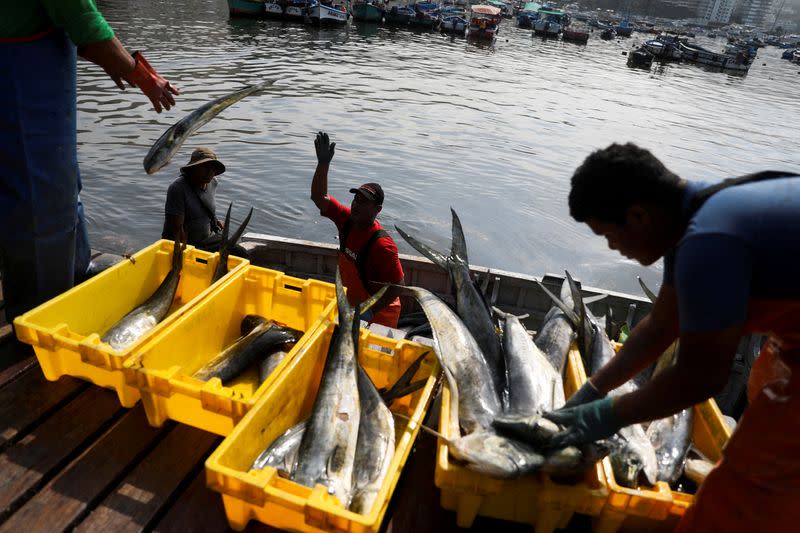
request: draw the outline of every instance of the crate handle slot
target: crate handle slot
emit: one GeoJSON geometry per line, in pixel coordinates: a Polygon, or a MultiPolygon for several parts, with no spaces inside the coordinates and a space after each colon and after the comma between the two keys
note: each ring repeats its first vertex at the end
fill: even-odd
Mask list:
{"type": "Polygon", "coordinates": [[[208,260],[200,257],[196,257],[195,260],[198,263],[204,264],[208,264],[208,260]]]}
{"type": "Polygon", "coordinates": [[[284,288],[286,288],[286,289],[298,292],[302,292],[304,288],[293,285],[285,284],[284,283],[284,288]]]}

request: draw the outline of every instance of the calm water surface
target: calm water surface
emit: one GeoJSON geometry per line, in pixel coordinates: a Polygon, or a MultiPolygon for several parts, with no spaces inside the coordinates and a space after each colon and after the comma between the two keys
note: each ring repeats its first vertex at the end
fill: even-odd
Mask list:
{"type": "MultiPolygon", "coordinates": [[[[315,164],[314,132],[326,129],[337,145],[329,180],[330,193],[349,203],[348,188],[365,181],[380,181],[388,196],[380,220],[392,233],[395,223],[442,249],[449,247],[451,205],[460,215],[467,237],[471,263],[535,275],[568,270],[587,284],[639,294],[636,274],[657,288],[662,266],[645,268],[607,249],[605,242],[569,217],[566,201],[571,173],[589,152],[613,142],[633,141],[652,150],[673,171],[688,179],[715,179],[769,168],[798,170],[800,161],[796,148],[799,114],[796,96],[800,68],[780,59],[780,49],[763,48],[747,76],[708,72],[696,66],[672,64],[645,71],[627,68],[624,53],[645,36],[606,42],[595,33],[586,46],[534,38],[507,18],[494,45],[479,45],[441,34],[353,23],[346,28],[319,31],[300,24],[229,18],[225,0],[106,2],[97,3],[129,50],[143,50],[153,67],[183,90],[177,107],[158,116],[138,90],[119,91],[100,69],[83,61],[78,72],[79,155],[91,237],[95,248],[116,251],[139,249],[160,237],[166,189],[195,146],[212,146],[227,167],[218,190],[218,217],[229,201],[234,202],[234,219],[241,220],[251,204],[256,210],[248,230],[333,243],[337,235],[331,221],[320,218],[308,195],[315,164]],[[233,89],[271,77],[279,78],[272,90],[239,102],[202,128],[159,173],[149,176],[142,170],[142,157],[163,131],[193,109],[233,89]]],[[[719,51],[724,41],[699,38],[698,42],[719,51]]],[[[397,236],[401,252],[413,250],[397,236]]]]}

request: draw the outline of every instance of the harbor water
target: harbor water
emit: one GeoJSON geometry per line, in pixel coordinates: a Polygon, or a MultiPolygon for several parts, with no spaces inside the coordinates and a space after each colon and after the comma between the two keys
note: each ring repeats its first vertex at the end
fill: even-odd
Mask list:
{"type": "MultiPolygon", "coordinates": [[[[196,146],[211,146],[227,167],[217,191],[217,215],[222,218],[228,202],[234,202],[233,219],[240,221],[252,205],[255,209],[248,231],[334,243],[336,228],[320,215],[309,198],[315,162],[314,133],[326,130],[337,144],[329,178],[329,193],[349,203],[349,188],[370,180],[382,183],[387,198],[379,220],[397,239],[401,252],[413,252],[394,230],[395,224],[442,249],[450,246],[450,206],[458,212],[466,233],[471,263],[533,275],[568,271],[588,285],[638,294],[637,274],[655,289],[660,283],[661,263],[645,268],[608,249],[604,240],[570,218],[566,201],[572,172],[591,151],[612,143],[632,141],[653,151],[672,170],[688,180],[713,180],[765,169],[800,170],[796,141],[800,114],[796,98],[800,66],[780,59],[781,49],[763,47],[747,75],[710,72],[692,64],[655,65],[649,70],[627,68],[625,53],[650,36],[634,33],[633,38],[603,41],[595,30],[586,46],[535,37],[505,18],[495,43],[478,43],[438,33],[352,22],[345,27],[319,30],[302,24],[229,17],[225,0],[193,0],[117,2],[97,0],[97,4],[128,49],[142,51],[156,70],[182,90],[177,107],[158,115],[137,88],[121,92],[99,67],[81,61],[78,73],[79,159],[90,235],[94,248],[118,253],[136,250],[160,238],[166,189],[196,146]],[[166,167],[148,177],[141,163],[150,146],[169,126],[210,99],[266,78],[277,78],[274,88],[233,105],[191,137],[166,167]]],[[[720,52],[725,40],[697,37],[698,44],[720,52]]]]}

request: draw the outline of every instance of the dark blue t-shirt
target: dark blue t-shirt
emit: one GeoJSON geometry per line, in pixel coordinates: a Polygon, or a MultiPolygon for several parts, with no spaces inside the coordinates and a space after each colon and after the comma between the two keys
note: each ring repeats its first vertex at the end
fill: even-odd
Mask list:
{"type": "MultiPolygon", "coordinates": [[[[675,248],[664,257],[664,284],[676,287],[681,332],[711,331],[745,323],[748,318],[748,304],[753,300],[800,300],[800,177],[788,177],[734,186],[712,195],[691,218],[686,232],[675,248]]],[[[683,207],[687,212],[690,198],[709,183],[691,182],[684,196],[683,207]]]]}

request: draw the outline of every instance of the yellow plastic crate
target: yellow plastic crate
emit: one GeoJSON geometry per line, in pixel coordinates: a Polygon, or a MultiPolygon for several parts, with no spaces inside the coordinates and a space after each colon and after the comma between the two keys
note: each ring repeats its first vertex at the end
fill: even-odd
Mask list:
{"type": "Polygon", "coordinates": [[[258,397],[270,387],[290,361],[305,349],[306,339],[325,317],[330,318],[335,311],[335,285],[321,281],[295,278],[280,272],[250,265],[239,276],[220,286],[184,316],[138,350],[123,366],[127,383],[141,391],[143,404],[150,424],[158,427],[169,419],[224,436],[229,434],[235,425],[255,403],[258,397]],[[257,314],[306,333],[262,385],[256,368],[248,369],[226,386],[217,377],[204,382],[191,376],[240,336],[240,322],[247,314],[257,314]]]}
{"type": "MultiPolygon", "coordinates": [[[[437,446],[437,460],[435,472],[435,483],[441,492],[441,505],[446,509],[455,511],[457,524],[462,527],[470,527],[477,515],[533,525],[537,533],[548,533],[557,528],[565,527],[575,512],[595,516],[600,514],[608,497],[600,462],[588,472],[581,483],[570,485],[556,483],[549,476],[542,474],[528,476],[514,480],[500,480],[483,475],[451,462],[447,445],[440,440],[437,446]]],[[[578,370],[582,370],[579,353],[573,347],[568,357],[564,390],[567,397],[574,393],[580,385],[578,370]]],[[[447,438],[458,436],[459,429],[450,425],[450,395],[448,387],[443,386],[438,430],[447,438]]]]}
{"type": "MultiPolygon", "coordinates": [[[[222,494],[225,511],[231,528],[242,531],[251,519],[282,529],[293,531],[322,532],[332,531],[356,533],[378,532],[392,494],[434,393],[439,367],[432,352],[425,358],[414,380],[427,378],[425,386],[411,395],[396,400],[391,407],[393,411],[409,417],[411,421],[407,423],[399,418],[395,419],[396,447],[389,471],[372,509],[364,515],[345,510],[320,484],[312,489],[280,477],[275,469],[249,470],[250,466],[263,449],[292,426],[308,417],[316,397],[333,329],[332,322],[326,321],[303,352],[291,360],[287,368],[206,462],[207,485],[222,494]]],[[[359,342],[359,360],[377,388],[393,384],[415,359],[430,348],[410,341],[388,339],[362,329],[359,342]]]]}
{"type": "MultiPolygon", "coordinates": [[[[652,490],[642,489],[633,489],[619,485],[615,480],[610,460],[607,458],[602,461],[603,471],[608,489],[608,500],[606,506],[594,522],[594,530],[603,533],[615,532],[621,529],[633,531],[650,530],[664,530],[672,531],[677,521],[694,500],[693,495],[672,491],[668,483],[659,481],[652,490]]],[[[716,461],[721,458],[721,451],[730,436],[730,431],[725,423],[714,400],[710,399],[693,407],[694,411],[692,438],[693,444],[710,459],[716,461]]],[[[580,372],[582,384],[587,379],[581,364],[580,372]]]]}
{"type": "MultiPolygon", "coordinates": [[[[82,378],[93,383],[116,391],[123,406],[131,407],[139,400],[139,391],[126,384],[122,370],[124,361],[137,349],[178,319],[211,291],[210,282],[219,259],[219,254],[206,252],[189,246],[183,251],[183,265],[177,292],[168,316],[152,330],[126,349],[118,351],[99,340],[102,335],[125,315],[152,295],[171,269],[174,242],[166,240],[160,240],[135,254],[131,260],[124,260],[92,278],[17,318],[14,322],[18,340],[32,345],[46,379],[53,381],[64,375],[82,378]]],[[[250,262],[245,259],[230,256],[228,260],[229,273],[216,284],[225,283],[250,262]]]]}

